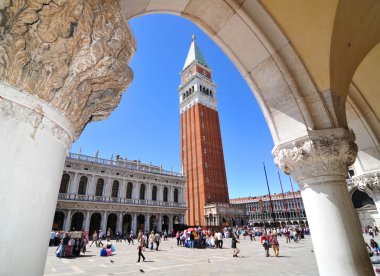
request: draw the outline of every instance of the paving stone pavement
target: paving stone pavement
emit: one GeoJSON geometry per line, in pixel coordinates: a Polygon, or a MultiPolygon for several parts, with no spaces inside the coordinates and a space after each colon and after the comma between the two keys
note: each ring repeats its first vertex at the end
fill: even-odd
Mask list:
{"type": "Polygon", "coordinates": [[[271,257],[265,257],[264,250],[258,241],[250,241],[248,237],[240,240],[239,247],[241,251],[238,258],[232,258],[231,239],[224,239],[224,249],[190,249],[176,246],[176,240],[170,238],[166,241],[161,241],[159,252],[147,250],[143,252],[146,258],[146,262],[137,263],[137,245],[128,245],[128,243],[113,243],[116,248],[115,255],[108,257],[99,257],[100,249],[93,246],[87,247],[88,251],[77,258],[55,258],[56,247],[50,247],[48,253],[45,266],[45,275],[161,275],[254,275],[318,275],[317,267],[310,236],[298,243],[286,243],[284,238],[279,238],[280,246],[280,257],[274,257],[271,249],[271,257]],[[140,272],[141,268],[145,273],[140,272]]]}

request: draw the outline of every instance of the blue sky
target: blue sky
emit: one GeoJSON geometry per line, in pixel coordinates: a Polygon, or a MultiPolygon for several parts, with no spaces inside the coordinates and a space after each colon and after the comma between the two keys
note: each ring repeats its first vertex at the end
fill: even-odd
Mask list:
{"type": "MultiPolygon", "coordinates": [[[[281,191],[277,174],[278,168],[274,165],[271,151],[274,145],[268,128],[257,101],[237,69],[217,45],[193,23],[185,19],[171,15],[147,15],[130,20],[130,24],[137,42],[137,50],[130,65],[134,73],[134,80],[123,96],[120,104],[107,120],[88,124],[81,136],[73,145],[71,151],[77,153],[81,147],[82,154],[94,156],[99,149],[99,157],[108,158],[117,154],[132,160],[139,159],[143,162],[158,165],[162,164],[164,169],[180,171],[179,101],[177,88],[180,84],[180,72],[183,67],[191,41],[192,34],[196,35],[198,45],[213,71],[213,79],[217,85],[217,95],[219,103],[219,113],[230,198],[261,195],[267,193],[263,164],[265,162],[272,194],[281,191]]],[[[284,191],[290,191],[289,178],[281,173],[284,191]]]]}

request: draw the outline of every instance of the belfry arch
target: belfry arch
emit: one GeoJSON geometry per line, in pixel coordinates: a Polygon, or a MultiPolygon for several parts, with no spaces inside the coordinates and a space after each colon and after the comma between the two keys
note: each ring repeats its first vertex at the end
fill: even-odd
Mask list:
{"type": "MultiPolygon", "coordinates": [[[[348,64],[351,53],[366,53],[359,45],[374,45],[380,38],[377,18],[367,17],[360,30],[375,29],[370,43],[356,38],[355,43],[349,43],[339,35],[343,15],[354,14],[349,1],[325,1],[326,12],[312,8],[321,1],[310,1],[303,10],[306,15],[312,12],[328,27],[315,23],[324,34],[329,33],[334,39],[304,35],[309,33],[296,33],[292,20],[282,20],[281,7],[286,17],[299,7],[277,3],[278,9],[270,1],[198,0],[173,1],[147,0],[92,0],[75,2],[69,0],[56,7],[64,16],[57,17],[39,3],[0,7],[1,16],[14,19],[1,21],[0,56],[0,150],[3,154],[0,160],[0,193],[4,207],[0,212],[0,224],[7,226],[0,231],[0,236],[5,237],[0,259],[9,261],[7,266],[0,266],[0,275],[42,274],[47,250],[42,249],[46,242],[53,218],[65,155],[72,142],[78,138],[87,123],[107,118],[119,103],[122,91],[130,84],[133,74],[128,64],[136,48],[133,35],[126,21],[136,16],[154,13],[170,13],[189,19],[213,39],[237,67],[254,94],[265,116],[275,144],[273,152],[276,164],[285,172],[291,175],[300,186],[312,232],[317,263],[321,275],[368,275],[373,272],[358,226],[359,224],[348,193],[345,181],[348,166],[354,163],[357,152],[354,135],[347,128],[345,103],[353,72],[360,62],[356,60],[348,64]],[[25,229],[35,229],[34,244],[24,244],[19,238],[25,229]],[[310,48],[309,41],[319,47],[324,40],[327,59],[313,60],[318,49],[310,48]],[[326,236],[325,227],[320,226],[322,220],[329,223],[330,233],[326,236]],[[338,72],[350,64],[350,73],[338,72]],[[34,254],[36,245],[41,245],[40,254],[34,254]],[[17,258],[7,258],[6,254],[12,256],[17,249],[17,258]],[[20,258],[25,260],[22,267],[17,264],[20,258]],[[38,218],[28,220],[36,213],[40,214],[38,218]],[[39,185],[30,185],[30,179],[39,185]],[[330,244],[340,244],[336,249],[330,244]],[[18,210],[14,214],[8,210],[18,210]]],[[[378,6],[371,10],[373,1],[369,0],[357,10],[357,16],[378,11],[378,6]]],[[[6,1],[5,5],[12,5],[13,1],[6,1]]],[[[307,20],[305,28],[312,24],[307,20]]]]}

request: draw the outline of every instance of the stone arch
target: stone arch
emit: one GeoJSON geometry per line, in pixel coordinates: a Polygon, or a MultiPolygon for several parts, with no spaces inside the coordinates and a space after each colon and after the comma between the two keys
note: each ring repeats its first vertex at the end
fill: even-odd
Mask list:
{"type": "Polygon", "coordinates": [[[120,1],[121,12],[127,20],[139,16],[150,14],[171,14],[183,17],[191,21],[202,29],[224,52],[235,65],[245,79],[255,96],[265,116],[275,144],[283,143],[307,135],[309,129],[328,128],[337,127],[331,119],[332,115],[325,105],[307,70],[292,47],[288,40],[274,21],[258,2],[253,2],[242,7],[235,5],[230,5],[225,1],[190,1],[188,5],[175,4],[174,2],[163,3],[158,0],[149,0],[144,6],[137,0],[120,1]],[[306,96],[314,101],[305,101],[306,96]],[[317,112],[319,116],[311,116],[317,112]],[[251,16],[255,13],[261,16],[251,16]]]}
{"type": "Polygon", "coordinates": [[[375,205],[375,204],[374,200],[370,197],[368,193],[365,192],[358,189],[357,189],[353,192],[352,197],[352,201],[355,209],[365,207],[363,206],[370,205],[375,205]]]}
{"type": "Polygon", "coordinates": [[[145,200],[146,187],[145,184],[141,184],[140,187],[139,199],[141,200],[145,200]]]}
{"type": "Polygon", "coordinates": [[[92,234],[96,231],[99,235],[99,231],[101,228],[101,223],[102,217],[101,213],[95,212],[96,213],[92,213],[90,219],[89,236],[92,237],[92,234]]]}
{"type": "Polygon", "coordinates": [[[152,190],[152,201],[157,201],[157,186],[155,185],[153,185],[152,190]]]}
{"type": "Polygon", "coordinates": [[[96,196],[103,196],[104,184],[104,179],[102,178],[98,178],[96,185],[95,197],[96,196]]]}
{"type": "Polygon", "coordinates": [[[54,230],[62,230],[64,225],[65,215],[66,214],[62,211],[56,211],[54,216],[52,228],[54,230]]]}
{"type": "Polygon", "coordinates": [[[72,216],[70,228],[70,231],[81,231],[83,229],[84,219],[84,215],[83,213],[79,211],[80,212],[75,212],[72,216]]]}
{"type": "Polygon", "coordinates": [[[64,173],[62,176],[59,192],[60,193],[67,193],[69,188],[70,175],[68,173],[64,173]]]}
{"type": "Polygon", "coordinates": [[[128,182],[127,185],[126,198],[128,199],[132,199],[133,191],[133,184],[132,182],[128,182]]]}
{"type": "Polygon", "coordinates": [[[111,197],[116,198],[118,197],[119,187],[119,182],[118,180],[114,180],[113,182],[112,189],[111,197]]]}
{"type": "Polygon", "coordinates": [[[116,234],[117,224],[118,217],[117,216],[115,213],[112,213],[108,215],[107,220],[107,225],[106,229],[107,233],[108,236],[108,231],[111,237],[115,235],[116,234]]]}
{"type": "Polygon", "coordinates": [[[137,216],[136,230],[136,234],[137,232],[138,234],[140,229],[144,234],[145,227],[144,229],[145,225],[145,216],[141,214],[137,216]]]}
{"type": "Polygon", "coordinates": [[[163,201],[166,202],[168,201],[168,188],[166,187],[164,187],[163,192],[163,201]]]}
{"type": "Polygon", "coordinates": [[[125,214],[123,217],[122,227],[122,231],[124,234],[128,234],[129,235],[132,230],[132,216],[129,214],[125,214]]]}
{"type": "Polygon", "coordinates": [[[78,195],[85,195],[87,190],[88,178],[85,176],[81,176],[80,179],[78,187],[78,192],[77,190],[78,195]]]}

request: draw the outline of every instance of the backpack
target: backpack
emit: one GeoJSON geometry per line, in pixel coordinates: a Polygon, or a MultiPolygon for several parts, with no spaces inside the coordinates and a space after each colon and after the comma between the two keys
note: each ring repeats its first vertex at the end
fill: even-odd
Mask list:
{"type": "Polygon", "coordinates": [[[273,237],[271,243],[274,245],[278,245],[278,242],[277,237],[273,237]]]}
{"type": "Polygon", "coordinates": [[[102,257],[107,256],[107,252],[106,248],[102,248],[104,249],[101,249],[100,254],[100,256],[104,256],[102,257]]]}

